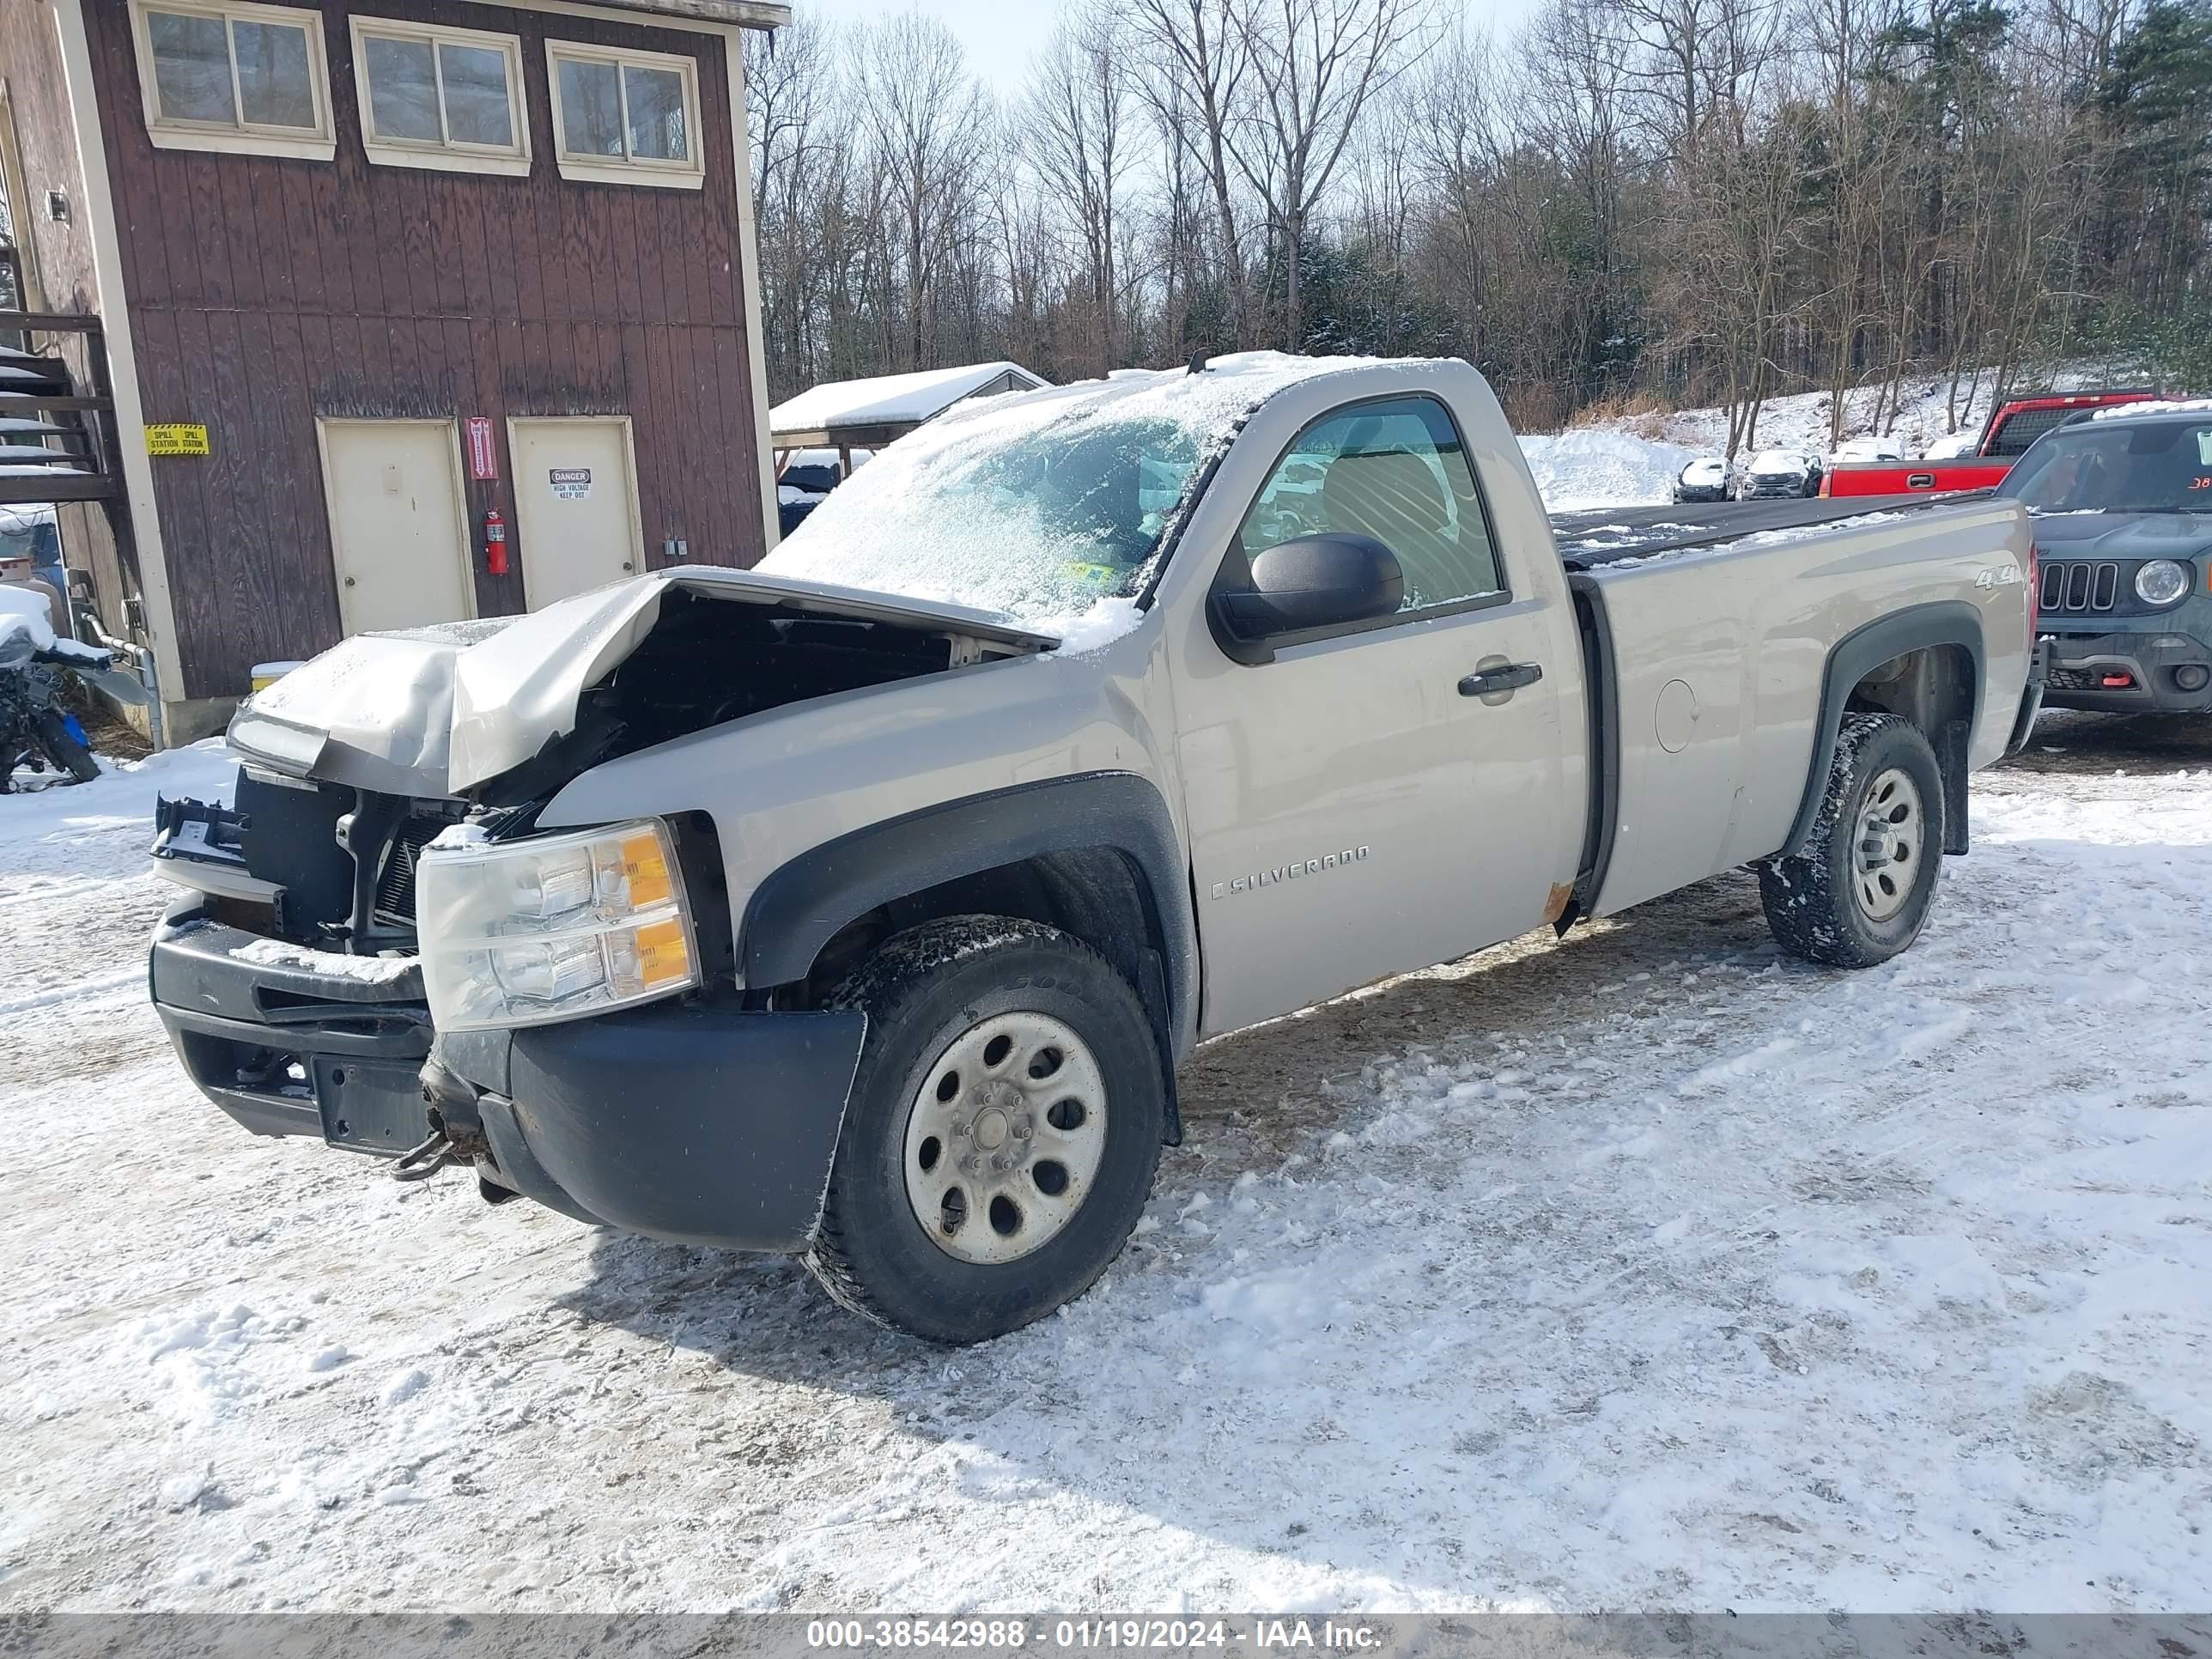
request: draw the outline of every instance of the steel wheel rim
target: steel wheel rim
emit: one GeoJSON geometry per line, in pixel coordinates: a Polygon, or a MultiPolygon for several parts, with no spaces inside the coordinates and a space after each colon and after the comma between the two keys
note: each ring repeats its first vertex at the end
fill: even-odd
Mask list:
{"type": "Polygon", "coordinates": [[[1921,794],[1912,779],[1900,769],[1890,768],[1875,775],[1861,805],[1859,832],[1854,851],[1853,895],[1860,912],[1873,922],[1886,922],[1897,916],[1909,900],[1928,850],[1925,842],[1926,821],[1921,794]]]}
{"type": "Polygon", "coordinates": [[[977,1022],[945,1047],[926,1073],[911,1106],[903,1146],[904,1185],[915,1219],[935,1246],[955,1259],[977,1265],[1004,1265],[1040,1250],[1066,1228],[1091,1192],[1106,1145],[1107,1102],[1103,1073],[1089,1046],[1066,1024],[1040,1012],[1018,1012],[977,1022]]]}

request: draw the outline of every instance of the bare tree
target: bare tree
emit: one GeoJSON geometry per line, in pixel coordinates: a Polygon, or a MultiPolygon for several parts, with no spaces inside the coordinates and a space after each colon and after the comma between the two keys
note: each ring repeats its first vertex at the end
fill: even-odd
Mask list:
{"type": "Polygon", "coordinates": [[[1082,0],[1062,21],[1037,65],[1024,106],[1029,151],[1045,187],[1073,224],[1082,246],[1097,337],[1092,367],[1102,375],[1121,362],[1117,222],[1133,150],[1129,125],[1133,69],[1128,27],[1109,0],[1082,0]]]}
{"type": "Polygon", "coordinates": [[[1432,9],[1430,0],[1231,0],[1237,32],[1249,61],[1255,94],[1250,119],[1232,131],[1230,148],[1245,181],[1263,204],[1285,279],[1281,336],[1289,351],[1303,349],[1306,330],[1301,283],[1305,239],[1370,102],[1415,59],[1427,44],[1432,9]]]}
{"type": "Polygon", "coordinates": [[[932,313],[939,272],[955,256],[956,234],[975,229],[981,167],[991,131],[988,106],[966,64],[964,51],[948,27],[934,16],[912,11],[893,15],[871,29],[860,40],[855,93],[873,167],[898,230],[897,262],[905,325],[899,368],[933,367],[932,313]]]}
{"type": "Polygon", "coordinates": [[[1152,94],[1176,145],[1186,149],[1205,175],[1211,191],[1219,243],[1217,259],[1230,300],[1226,343],[1237,349],[1249,343],[1252,307],[1233,178],[1231,134],[1244,118],[1252,68],[1236,9],[1237,0],[1127,0],[1133,24],[1150,44],[1163,75],[1152,94]]]}
{"type": "Polygon", "coordinates": [[[767,368],[777,396],[820,379],[1010,355],[1055,378],[1264,342],[1316,349],[1457,350],[1481,363],[1522,422],[1555,425],[1591,408],[1723,404],[1739,445],[1754,442],[1768,399],[1789,392],[1827,392],[1831,436],[1895,425],[1923,390],[1949,385],[1952,422],[1974,418],[1996,392],[2088,356],[2192,384],[2212,323],[2212,106],[2203,0],[1545,0],[1502,51],[1467,19],[1438,29],[1426,0],[1066,0],[1059,32],[1000,118],[942,27],[910,13],[861,31],[800,25],[747,48],[767,368]]]}

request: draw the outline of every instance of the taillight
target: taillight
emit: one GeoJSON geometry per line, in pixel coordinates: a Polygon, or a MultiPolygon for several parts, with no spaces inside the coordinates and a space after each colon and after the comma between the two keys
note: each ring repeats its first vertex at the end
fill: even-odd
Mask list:
{"type": "Polygon", "coordinates": [[[2025,608],[2028,647],[2032,654],[2034,649],[2039,626],[2039,549],[2031,541],[2027,573],[2028,589],[2025,608]]]}

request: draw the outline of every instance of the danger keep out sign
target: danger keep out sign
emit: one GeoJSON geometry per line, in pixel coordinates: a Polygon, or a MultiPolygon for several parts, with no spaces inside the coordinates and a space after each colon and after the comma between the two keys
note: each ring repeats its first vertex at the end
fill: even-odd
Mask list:
{"type": "Polygon", "coordinates": [[[549,477],[551,493],[556,501],[583,501],[588,498],[592,485],[592,470],[583,467],[549,468],[549,477]]]}

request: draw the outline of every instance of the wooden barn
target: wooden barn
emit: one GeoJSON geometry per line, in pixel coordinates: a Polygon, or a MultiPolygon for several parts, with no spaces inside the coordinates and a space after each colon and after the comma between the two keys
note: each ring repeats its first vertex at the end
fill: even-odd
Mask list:
{"type": "Polygon", "coordinates": [[[787,22],[788,7],[750,0],[5,0],[0,6],[0,188],[14,244],[0,252],[17,285],[0,315],[0,419],[55,460],[0,471],[0,501],[56,500],[65,555],[101,632],[139,649],[167,743],[218,731],[257,663],[310,656],[349,633],[512,613],[671,562],[750,566],[776,538],[744,111],[743,31],[787,22]]]}

